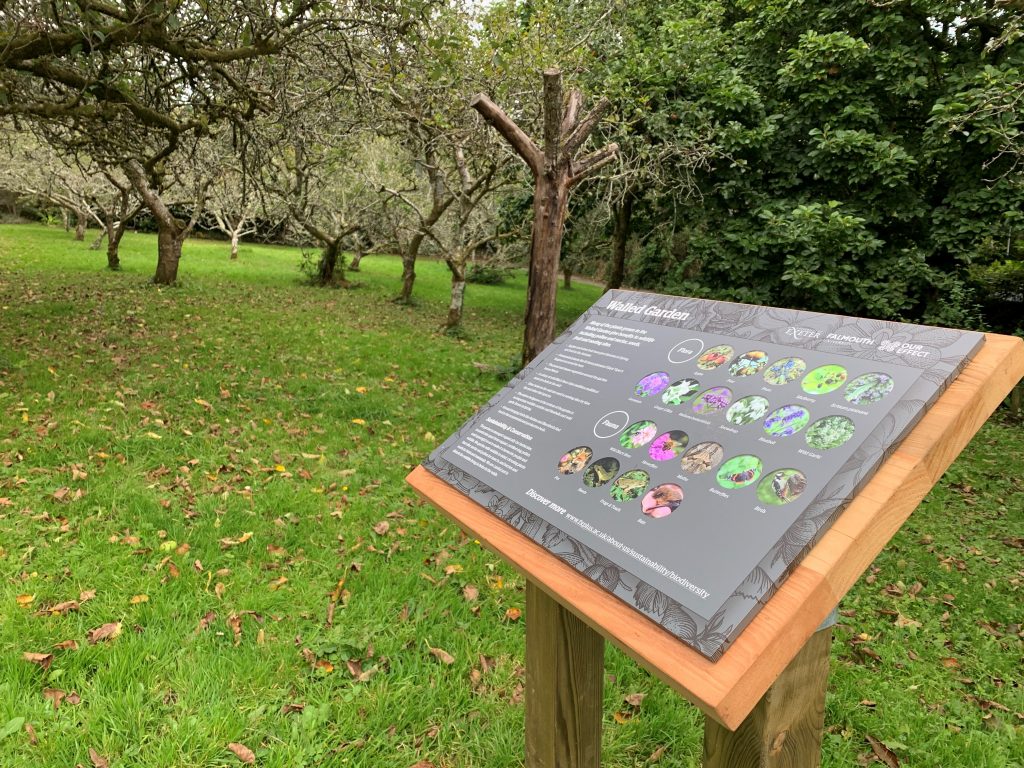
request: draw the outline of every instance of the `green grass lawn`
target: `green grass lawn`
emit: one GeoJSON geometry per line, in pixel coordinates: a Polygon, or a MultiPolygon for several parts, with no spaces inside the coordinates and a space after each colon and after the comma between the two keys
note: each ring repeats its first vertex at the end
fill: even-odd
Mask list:
{"type": "MultiPolygon", "coordinates": [[[[297,249],[248,246],[230,263],[226,243],[186,243],[177,289],[154,288],[155,238],[129,233],[122,244],[123,272],[107,273],[104,255],[58,229],[0,225],[0,766],[7,768],[91,766],[240,766],[229,743],[253,750],[258,766],[515,767],[523,764],[523,628],[524,580],[406,489],[403,476],[504,383],[494,373],[518,356],[525,280],[468,288],[463,339],[438,333],[446,312],[448,275],[443,263],[422,263],[412,308],[393,305],[401,266],[394,257],[368,256],[352,290],[317,290],[299,284],[297,249]]],[[[830,680],[823,765],[868,765],[874,754],[868,737],[886,744],[909,766],[1024,767],[1024,690],[1021,686],[1024,559],[1024,438],[1021,427],[993,419],[841,605],[830,680]]],[[[611,648],[606,655],[604,765],[699,766],[703,720],[696,710],[611,648]],[[636,711],[623,702],[632,693],[647,694],[636,711]]],[[[600,294],[597,287],[580,285],[559,295],[559,319],[566,326],[600,294]]]]}

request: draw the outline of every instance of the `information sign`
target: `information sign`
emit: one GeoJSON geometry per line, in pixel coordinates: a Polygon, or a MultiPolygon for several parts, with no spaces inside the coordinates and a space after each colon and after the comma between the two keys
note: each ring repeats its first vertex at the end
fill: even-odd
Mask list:
{"type": "Polygon", "coordinates": [[[981,333],[625,291],[608,292],[431,456],[425,467],[707,656],[717,659],[908,431],[984,342],[981,333]]]}

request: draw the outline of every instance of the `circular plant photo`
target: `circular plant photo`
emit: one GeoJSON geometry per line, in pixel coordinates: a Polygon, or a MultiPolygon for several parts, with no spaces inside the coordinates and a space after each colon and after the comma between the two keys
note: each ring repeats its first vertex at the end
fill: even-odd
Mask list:
{"type": "Polygon", "coordinates": [[[709,471],[719,464],[724,457],[724,449],[720,444],[710,441],[697,443],[685,453],[681,460],[681,469],[690,474],[699,474],[709,471]]]}
{"type": "Polygon", "coordinates": [[[756,481],[762,471],[763,466],[761,460],[755,455],[739,455],[724,463],[718,471],[716,478],[720,486],[727,489],[742,488],[756,481]]]}
{"type": "Polygon", "coordinates": [[[639,397],[646,397],[661,393],[669,384],[670,378],[667,372],[656,372],[648,375],[641,379],[636,385],[633,393],[639,397]]]}
{"type": "Polygon", "coordinates": [[[755,395],[751,395],[738,400],[730,406],[726,413],[726,418],[730,423],[741,426],[763,418],[768,411],[769,402],[766,398],[755,395]]]}
{"type": "Polygon", "coordinates": [[[650,458],[656,461],[667,461],[676,458],[682,454],[690,439],[685,431],[675,430],[660,434],[650,445],[648,451],[650,458]]]}
{"type": "Polygon", "coordinates": [[[630,425],[622,434],[619,438],[619,442],[622,447],[628,449],[634,449],[644,445],[652,440],[657,434],[657,426],[653,421],[643,420],[630,425]]]}
{"type": "Polygon", "coordinates": [[[583,484],[594,489],[601,486],[612,480],[618,472],[620,467],[619,461],[613,457],[606,457],[596,461],[588,467],[583,476],[583,484]]]}
{"type": "Polygon", "coordinates": [[[618,501],[627,501],[639,498],[645,491],[649,482],[649,474],[641,470],[630,470],[619,476],[612,485],[609,492],[612,498],[618,501]]]}
{"type": "Polygon", "coordinates": [[[800,431],[806,427],[809,421],[810,413],[803,407],[796,405],[786,405],[775,410],[765,419],[763,427],[767,434],[774,437],[787,437],[800,431]]]}
{"type": "Polygon", "coordinates": [[[697,367],[702,370],[708,371],[713,370],[726,363],[731,359],[734,353],[734,349],[730,346],[726,345],[719,345],[709,349],[697,359],[697,367]]]}
{"type": "Polygon", "coordinates": [[[662,484],[647,492],[641,501],[641,507],[644,514],[654,518],[664,518],[673,512],[683,500],[683,492],[679,485],[672,484],[662,484]]]}
{"type": "Polygon", "coordinates": [[[781,469],[766,475],[759,485],[757,491],[758,500],[769,505],[782,505],[792,501],[802,494],[806,487],[806,476],[797,469],[781,469]]]}
{"type": "Polygon", "coordinates": [[[729,373],[734,376],[750,376],[756,374],[762,370],[767,363],[767,353],[763,351],[750,351],[737,358],[732,364],[729,369],[729,373]]]}
{"type": "Polygon", "coordinates": [[[833,364],[816,368],[806,375],[801,384],[804,391],[809,394],[816,395],[826,394],[838,388],[846,381],[848,374],[843,366],[833,364]]]}
{"type": "Polygon", "coordinates": [[[585,446],[581,446],[572,449],[566,453],[559,459],[558,466],[559,473],[566,475],[573,474],[582,470],[591,459],[593,452],[591,448],[585,446]]]}
{"type": "Polygon", "coordinates": [[[692,378],[685,378],[670,384],[662,394],[661,398],[664,403],[668,405],[679,405],[685,402],[689,402],[699,390],[700,386],[699,382],[692,378]]]}
{"type": "Polygon", "coordinates": [[[844,396],[847,401],[856,405],[865,405],[877,402],[882,399],[893,390],[895,382],[891,377],[883,373],[869,373],[857,377],[847,385],[844,396]]]}
{"type": "Polygon", "coordinates": [[[806,364],[802,359],[794,357],[790,357],[781,359],[771,364],[765,371],[763,377],[766,383],[778,386],[786,384],[796,380],[806,371],[806,364]]]}
{"type": "Polygon", "coordinates": [[[692,409],[695,414],[706,415],[714,413],[729,406],[732,398],[732,393],[730,389],[726,387],[714,387],[705,391],[698,396],[693,403],[692,409]]]}
{"type": "Polygon", "coordinates": [[[809,446],[818,450],[828,450],[841,446],[853,437],[855,430],[854,422],[845,416],[833,415],[818,420],[809,427],[805,436],[806,441],[809,446]]]}

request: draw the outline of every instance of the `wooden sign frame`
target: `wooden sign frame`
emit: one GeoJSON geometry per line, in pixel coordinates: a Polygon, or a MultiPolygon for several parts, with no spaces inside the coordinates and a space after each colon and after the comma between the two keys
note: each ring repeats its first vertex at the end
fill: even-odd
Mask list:
{"type": "MultiPolygon", "coordinates": [[[[719,660],[713,663],[635,610],[420,466],[406,478],[416,491],[529,578],[527,616],[529,661],[531,603],[540,623],[548,623],[539,614],[561,608],[567,615],[552,618],[564,636],[576,633],[579,649],[594,641],[571,625],[574,618],[617,646],[699,708],[714,721],[731,731],[740,727],[838,603],[1024,374],[1024,339],[987,333],[984,346],[918,423],[719,660]]],[[[585,706],[586,680],[573,680],[557,673],[552,687],[567,687],[560,705],[585,706]]],[[[538,751],[529,732],[530,696],[544,697],[527,684],[528,766],[548,764],[528,757],[538,751]]],[[[597,765],[582,759],[557,765],[597,765]]],[[[598,746],[599,750],[600,698],[598,686],[598,746]]]]}

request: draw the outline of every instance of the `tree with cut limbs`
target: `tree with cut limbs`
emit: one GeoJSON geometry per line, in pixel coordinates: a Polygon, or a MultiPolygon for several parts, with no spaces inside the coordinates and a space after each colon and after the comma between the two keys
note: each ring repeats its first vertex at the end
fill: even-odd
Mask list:
{"type": "Polygon", "coordinates": [[[609,106],[607,99],[601,99],[587,115],[579,117],[584,98],[577,89],[570,92],[567,102],[563,107],[561,71],[554,68],[544,71],[543,119],[544,145],[543,150],[499,107],[484,94],[479,94],[472,99],[470,106],[480,113],[510,144],[530,168],[535,180],[533,209],[534,215],[531,243],[523,355],[522,361],[524,366],[534,359],[554,338],[559,258],[570,189],[614,159],[619,147],[613,143],[581,157],[575,157],[609,106]]]}

